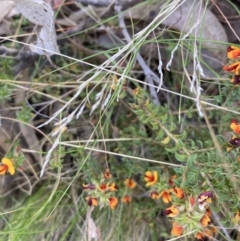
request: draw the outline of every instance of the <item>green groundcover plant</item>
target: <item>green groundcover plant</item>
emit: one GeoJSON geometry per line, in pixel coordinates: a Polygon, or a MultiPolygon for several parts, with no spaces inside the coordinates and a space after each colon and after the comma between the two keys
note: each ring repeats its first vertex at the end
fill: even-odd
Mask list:
{"type": "MultiPolygon", "coordinates": [[[[108,206],[112,209],[116,209],[120,201],[125,205],[134,204],[143,193],[151,199],[156,200],[155,204],[157,208],[159,202],[165,203],[167,207],[161,210],[162,215],[168,217],[172,224],[171,235],[176,236],[194,234],[196,238],[200,240],[220,234],[225,228],[229,227],[238,226],[240,219],[238,185],[239,166],[240,164],[237,149],[240,145],[240,125],[237,120],[233,119],[228,121],[230,128],[234,134],[227,144],[225,139],[220,133],[215,135],[211,129],[202,140],[194,138],[197,134],[198,130],[189,129],[177,134],[174,117],[168,114],[167,107],[160,107],[150,103],[149,99],[141,88],[137,88],[132,91],[134,101],[130,105],[140,122],[150,126],[150,129],[155,131],[156,148],[161,152],[161,159],[168,160],[164,162],[159,161],[159,165],[155,165],[147,169],[144,167],[136,173],[135,167],[129,166],[128,172],[133,170],[131,175],[127,174],[123,180],[119,180],[119,175],[113,176],[108,169],[100,176],[98,180],[90,178],[87,184],[83,183],[83,188],[87,194],[86,200],[89,206],[98,206],[103,207],[108,206]],[[218,215],[218,224],[213,221],[215,216],[218,215]],[[143,190],[144,184],[147,189],[143,190]]],[[[222,68],[226,71],[230,73],[232,85],[225,87],[224,91],[228,96],[229,100],[234,100],[234,96],[238,95],[239,90],[240,48],[231,45],[228,49],[229,63],[222,68]]],[[[152,207],[151,213],[154,209],[154,203],[152,207]]],[[[231,116],[226,116],[226,121],[231,116]]]]}

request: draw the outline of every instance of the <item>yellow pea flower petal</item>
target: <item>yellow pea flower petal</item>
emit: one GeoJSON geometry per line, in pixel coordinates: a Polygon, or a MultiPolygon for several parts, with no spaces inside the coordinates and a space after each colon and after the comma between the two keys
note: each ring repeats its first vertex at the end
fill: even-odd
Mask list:
{"type": "Polygon", "coordinates": [[[146,182],[146,186],[150,186],[155,184],[156,183],[158,179],[158,175],[157,171],[152,171],[154,172],[148,171],[145,173],[144,179],[146,182]]]}
{"type": "Polygon", "coordinates": [[[12,160],[10,160],[10,159],[5,157],[5,158],[2,159],[2,163],[7,166],[7,172],[8,172],[12,175],[16,174],[15,173],[15,168],[13,164],[12,160]]]}

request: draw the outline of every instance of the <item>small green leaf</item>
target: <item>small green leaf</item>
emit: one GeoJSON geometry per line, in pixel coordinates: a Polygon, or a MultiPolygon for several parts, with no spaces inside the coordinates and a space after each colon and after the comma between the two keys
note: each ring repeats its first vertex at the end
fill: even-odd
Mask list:
{"type": "Polygon", "coordinates": [[[169,148],[165,147],[165,150],[170,153],[175,153],[176,152],[178,148],[175,146],[176,147],[169,148]]]}
{"type": "Polygon", "coordinates": [[[188,160],[188,156],[185,154],[180,154],[176,152],[175,155],[176,159],[181,162],[186,162],[188,160]]]}

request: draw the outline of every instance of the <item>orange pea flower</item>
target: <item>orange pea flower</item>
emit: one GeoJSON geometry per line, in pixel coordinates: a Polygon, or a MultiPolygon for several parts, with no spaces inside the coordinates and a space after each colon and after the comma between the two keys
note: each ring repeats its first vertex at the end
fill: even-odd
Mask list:
{"type": "Polygon", "coordinates": [[[166,190],[162,191],[159,195],[161,197],[162,197],[163,202],[166,203],[170,203],[172,200],[171,194],[171,190],[166,190]]]}
{"type": "Polygon", "coordinates": [[[210,223],[211,225],[211,220],[209,216],[206,214],[204,214],[200,221],[200,222],[204,228],[205,227],[208,226],[210,223]]]}
{"type": "Polygon", "coordinates": [[[173,222],[172,231],[171,229],[171,234],[178,237],[182,234],[183,230],[183,227],[179,225],[175,222],[173,222]]]}
{"type": "Polygon", "coordinates": [[[118,203],[118,199],[115,197],[111,197],[107,200],[109,200],[109,205],[112,210],[115,209],[118,203]]]}
{"type": "Polygon", "coordinates": [[[227,55],[228,59],[235,59],[239,57],[240,57],[240,48],[235,46],[229,46],[227,49],[227,55]]]}
{"type": "Polygon", "coordinates": [[[112,174],[111,174],[109,169],[106,169],[105,173],[104,174],[104,178],[107,179],[111,179],[112,178],[112,174]]]}
{"type": "Polygon", "coordinates": [[[156,183],[158,179],[158,175],[157,171],[152,171],[154,172],[148,171],[145,173],[144,179],[147,183],[146,182],[146,186],[150,186],[155,184],[156,183]]]}
{"type": "Polygon", "coordinates": [[[129,203],[133,200],[132,199],[130,196],[126,195],[122,198],[122,202],[125,203],[129,203]]]}
{"type": "Polygon", "coordinates": [[[108,188],[109,191],[118,191],[119,188],[118,187],[115,183],[113,183],[109,185],[108,188]]]}
{"type": "Polygon", "coordinates": [[[98,188],[100,191],[105,192],[108,190],[108,185],[104,183],[103,183],[99,185],[98,188]]]}
{"type": "Polygon", "coordinates": [[[204,240],[205,236],[204,233],[200,232],[197,232],[195,235],[195,237],[199,240],[204,240]]]}
{"type": "Polygon", "coordinates": [[[234,63],[233,63],[229,65],[225,65],[223,66],[223,70],[225,70],[225,71],[234,73],[235,75],[239,75],[240,73],[240,63],[239,61],[234,63]]]}
{"type": "Polygon", "coordinates": [[[179,213],[179,211],[177,207],[176,206],[172,206],[168,208],[163,211],[163,214],[169,217],[174,217],[178,215],[179,213]]]}
{"type": "Polygon", "coordinates": [[[234,133],[239,134],[240,134],[240,124],[236,121],[238,120],[233,119],[231,122],[230,127],[234,132],[234,133]]]}
{"type": "Polygon", "coordinates": [[[180,199],[183,199],[184,198],[184,194],[183,189],[176,187],[174,187],[173,190],[174,194],[180,199]]]}
{"type": "Polygon", "coordinates": [[[4,159],[3,157],[2,161],[1,159],[2,165],[0,165],[0,175],[3,175],[7,173],[7,172],[11,174],[12,175],[16,174],[15,173],[15,168],[13,164],[12,160],[9,160],[11,159],[5,157],[4,159]]]}
{"type": "Polygon", "coordinates": [[[135,179],[129,178],[131,179],[126,179],[124,182],[125,185],[130,188],[133,189],[135,188],[137,184],[134,180],[135,179]]]}
{"type": "Polygon", "coordinates": [[[214,227],[210,227],[206,229],[205,228],[204,232],[199,232],[195,234],[195,237],[200,240],[204,240],[205,237],[209,237],[208,238],[213,236],[213,234],[217,232],[217,229],[214,227]]]}
{"type": "Polygon", "coordinates": [[[86,199],[88,203],[89,206],[97,206],[98,204],[98,199],[93,197],[86,197],[86,199]]]}
{"type": "Polygon", "coordinates": [[[154,191],[150,193],[150,197],[153,199],[159,199],[161,197],[159,193],[155,191],[154,191]]]}

